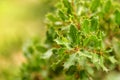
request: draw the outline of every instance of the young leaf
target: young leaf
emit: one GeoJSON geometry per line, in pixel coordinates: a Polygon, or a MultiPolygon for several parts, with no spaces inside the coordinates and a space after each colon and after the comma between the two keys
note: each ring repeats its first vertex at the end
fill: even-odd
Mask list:
{"type": "Polygon", "coordinates": [[[75,52],[74,54],[70,55],[66,62],[65,62],[63,66],[64,66],[64,69],[68,69],[73,65],[75,65],[76,56],[75,52]]]}

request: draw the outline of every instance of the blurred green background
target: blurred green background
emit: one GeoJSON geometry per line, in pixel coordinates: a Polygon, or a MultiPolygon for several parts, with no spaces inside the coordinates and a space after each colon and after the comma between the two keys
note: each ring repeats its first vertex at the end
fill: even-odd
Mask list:
{"type": "Polygon", "coordinates": [[[24,57],[22,54],[22,46],[26,41],[35,36],[37,36],[41,38],[43,41],[45,34],[45,30],[46,30],[44,22],[45,20],[45,14],[54,10],[54,6],[53,5],[57,0],[21,0],[0,0],[0,80],[18,80],[17,77],[17,76],[19,72],[19,67],[21,64],[21,63],[25,61],[24,57]]]}
{"type": "MultiPolygon", "coordinates": [[[[21,63],[25,61],[25,59],[22,53],[22,47],[25,42],[33,37],[37,36],[41,39],[44,40],[45,36],[46,27],[45,26],[45,14],[46,16],[47,12],[51,12],[55,10],[55,7],[52,5],[55,5],[58,0],[0,0],[0,80],[20,80],[16,77],[19,75],[19,68],[21,65],[21,63]]],[[[106,80],[113,80],[116,78],[116,80],[119,80],[120,78],[120,74],[116,73],[117,72],[113,72],[104,79],[106,80]],[[112,79],[113,77],[114,79],[112,79]]]]}

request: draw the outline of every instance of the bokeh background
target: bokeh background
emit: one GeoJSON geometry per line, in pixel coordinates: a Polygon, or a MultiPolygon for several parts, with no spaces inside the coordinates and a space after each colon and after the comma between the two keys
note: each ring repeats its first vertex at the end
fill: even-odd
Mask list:
{"type": "MultiPolygon", "coordinates": [[[[32,38],[37,36],[38,37],[42,40],[46,39],[45,38],[46,27],[45,24],[45,15],[49,12],[53,12],[55,9],[54,5],[60,0],[0,0],[0,80],[20,80],[16,78],[19,74],[19,69],[21,65],[25,60],[24,56],[22,52],[22,47],[26,41],[32,38]]],[[[113,72],[109,74],[108,75],[105,79],[106,80],[120,80],[120,74],[116,73],[117,72],[113,72]]]]}
{"type": "Polygon", "coordinates": [[[40,37],[41,40],[44,40],[45,36],[46,27],[45,26],[45,16],[47,12],[50,12],[54,10],[55,9],[53,5],[57,0],[21,0],[0,0],[0,80],[19,80],[14,78],[19,75],[19,68],[21,65],[25,60],[25,59],[22,53],[22,47],[25,42],[33,37],[37,36],[40,37]]]}

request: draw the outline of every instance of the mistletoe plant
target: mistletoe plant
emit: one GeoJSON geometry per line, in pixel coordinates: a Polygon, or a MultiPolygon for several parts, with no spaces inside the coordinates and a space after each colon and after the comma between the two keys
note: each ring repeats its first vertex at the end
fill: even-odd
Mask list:
{"type": "Polygon", "coordinates": [[[53,13],[49,13],[47,16],[47,24],[46,24],[48,28],[46,35],[47,39],[45,44],[40,44],[39,39],[34,40],[26,46],[24,51],[27,61],[23,66],[21,69],[22,74],[21,75],[22,80],[93,80],[100,79],[100,80],[104,77],[101,77],[106,74],[110,71],[115,70],[119,71],[120,51],[120,28],[119,30],[120,24],[120,7],[118,1],[108,0],[63,0],[57,4],[57,10],[53,13]]]}

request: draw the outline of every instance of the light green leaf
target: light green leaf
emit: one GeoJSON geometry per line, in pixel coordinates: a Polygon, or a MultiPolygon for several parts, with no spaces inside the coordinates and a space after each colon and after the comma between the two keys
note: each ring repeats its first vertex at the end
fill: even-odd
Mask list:
{"type": "Polygon", "coordinates": [[[49,59],[52,55],[53,53],[51,48],[50,50],[49,50],[45,53],[43,54],[42,58],[45,59],[49,59]]]}
{"type": "Polygon", "coordinates": [[[62,38],[57,38],[54,40],[58,45],[62,45],[67,47],[69,49],[70,48],[69,45],[69,40],[65,37],[60,37],[62,38]]]}
{"type": "Polygon", "coordinates": [[[76,58],[76,54],[75,53],[71,55],[70,55],[66,62],[65,62],[63,66],[64,66],[64,69],[69,69],[71,67],[69,66],[75,65],[76,58]]]}
{"type": "Polygon", "coordinates": [[[92,57],[88,51],[80,52],[81,51],[78,52],[80,57],[84,57],[89,58],[91,59],[92,57]]]}
{"type": "Polygon", "coordinates": [[[104,71],[108,72],[109,70],[105,67],[104,62],[105,61],[103,56],[100,56],[99,63],[100,67],[101,66],[104,71]]]}
{"type": "Polygon", "coordinates": [[[50,21],[54,22],[58,21],[57,20],[56,16],[55,18],[53,14],[49,13],[48,15],[47,13],[47,17],[50,21]]]}
{"type": "Polygon", "coordinates": [[[92,62],[94,63],[98,63],[99,62],[99,58],[97,54],[93,53],[92,56],[92,62]]]}
{"type": "Polygon", "coordinates": [[[110,56],[109,58],[110,62],[114,63],[113,64],[117,62],[117,60],[113,57],[115,56],[110,56]]]}
{"type": "Polygon", "coordinates": [[[83,46],[87,46],[90,40],[90,38],[85,38],[83,42],[83,46]]]}

